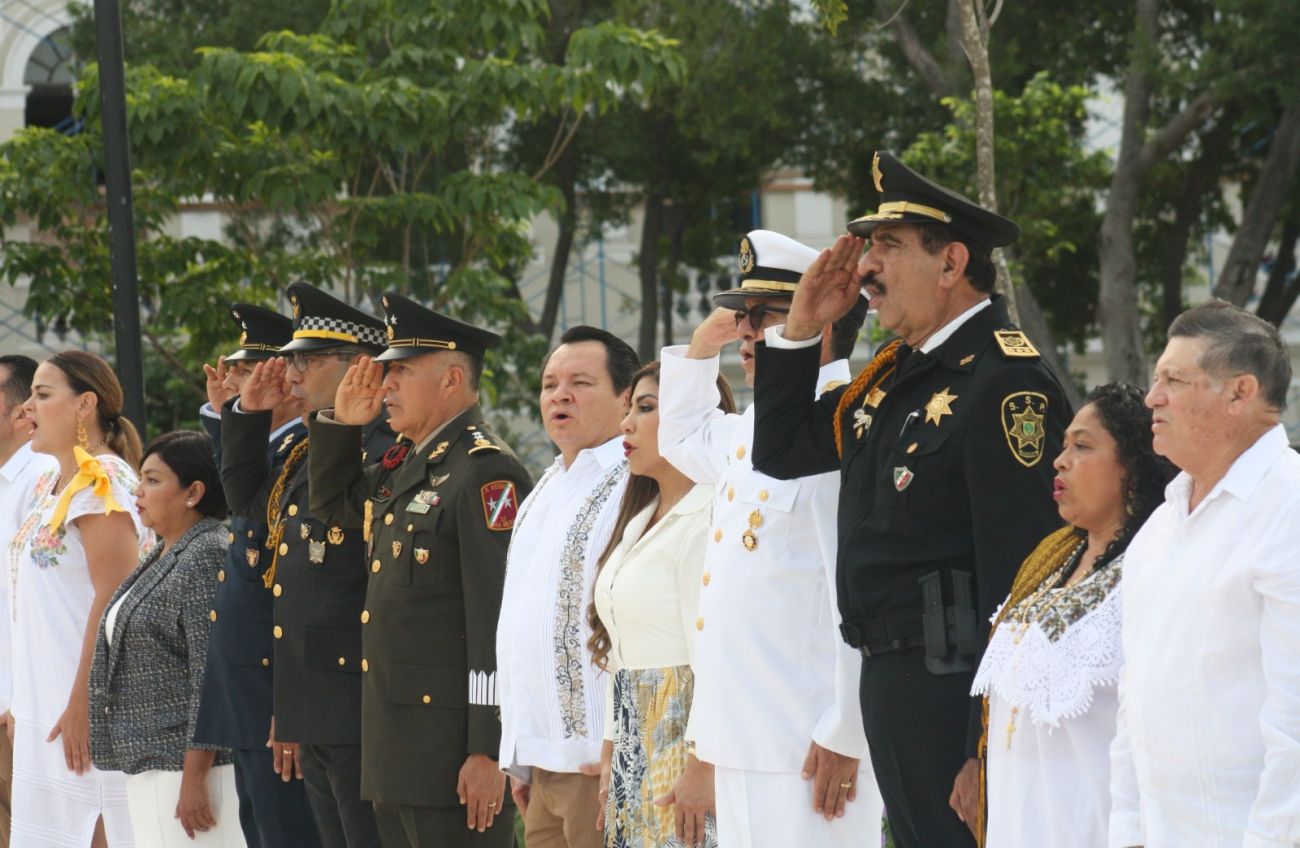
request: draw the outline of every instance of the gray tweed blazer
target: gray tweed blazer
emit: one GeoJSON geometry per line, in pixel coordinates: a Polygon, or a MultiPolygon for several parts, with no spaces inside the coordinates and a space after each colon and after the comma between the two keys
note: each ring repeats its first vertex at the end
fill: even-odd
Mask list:
{"type": "Polygon", "coordinates": [[[227,536],[222,523],[206,517],[188,530],[166,554],[160,541],[115,592],[106,611],[129,591],[116,617],[111,644],[106,638],[102,617],[90,674],[90,754],[96,768],[135,774],[150,770],[181,771],[187,748],[218,750],[216,765],[230,762],[226,750],[193,742],[206,659],[211,612],[216,592],[217,574],[225,559],[227,536]]]}

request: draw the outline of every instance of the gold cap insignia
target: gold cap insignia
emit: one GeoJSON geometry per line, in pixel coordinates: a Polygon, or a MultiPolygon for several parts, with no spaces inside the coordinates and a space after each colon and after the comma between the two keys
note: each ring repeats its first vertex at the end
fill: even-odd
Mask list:
{"type": "Polygon", "coordinates": [[[248,341],[248,336],[247,332],[242,332],[240,338],[240,345],[246,345],[248,341]]]}
{"type": "Polygon", "coordinates": [[[1001,419],[1008,446],[1016,460],[1026,467],[1033,467],[1042,459],[1044,443],[1046,435],[1045,422],[1049,401],[1045,395],[1039,392],[1021,391],[1007,396],[1001,404],[1001,419]]]}
{"type": "Polygon", "coordinates": [[[752,246],[748,238],[746,237],[741,240],[738,266],[741,274],[749,274],[755,266],[756,261],[752,246]]]}
{"type": "Polygon", "coordinates": [[[880,193],[884,192],[882,181],[882,173],[880,169],[880,153],[876,152],[873,159],[872,166],[872,175],[875,188],[880,193]]]}
{"type": "Polygon", "coordinates": [[[291,302],[293,317],[296,321],[300,316],[300,306],[296,296],[291,296],[291,302]]]}
{"type": "Polygon", "coordinates": [[[390,323],[387,327],[386,332],[387,337],[391,342],[395,337],[395,331],[392,325],[390,323]]]}

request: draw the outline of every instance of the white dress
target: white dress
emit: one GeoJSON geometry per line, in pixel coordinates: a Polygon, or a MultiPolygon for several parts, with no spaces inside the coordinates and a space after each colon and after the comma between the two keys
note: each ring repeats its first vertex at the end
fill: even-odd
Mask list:
{"type": "MultiPolygon", "coordinates": [[[[109,846],[116,848],[133,845],[124,774],[92,768],[80,776],[66,769],[62,737],[48,744],[45,739],[66,708],[79,660],[94,593],[76,517],[104,512],[105,500],[90,485],[73,495],[62,529],[54,533],[48,526],[58,499],[52,490],[59,472],[55,469],[39,478],[33,507],[9,545],[11,598],[15,733],[11,848],[83,848],[90,845],[97,820],[102,814],[109,846]]],[[[139,521],[132,494],[138,479],[128,464],[112,454],[96,457],[110,479],[113,500],[132,517],[141,554],[151,547],[154,537],[139,521]]]]}
{"type": "Polygon", "coordinates": [[[1021,602],[995,630],[974,681],[972,695],[987,695],[989,708],[987,759],[987,848],[1020,848],[1025,845],[1057,848],[1096,848],[1106,845],[1109,813],[1110,744],[1116,732],[1118,706],[1116,682],[1122,661],[1120,580],[1121,564],[1119,558],[1070,587],[1044,589],[1021,602]]]}

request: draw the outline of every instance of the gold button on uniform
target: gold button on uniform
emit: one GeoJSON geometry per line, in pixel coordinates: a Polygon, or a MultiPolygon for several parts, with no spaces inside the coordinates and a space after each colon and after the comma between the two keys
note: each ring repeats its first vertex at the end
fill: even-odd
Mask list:
{"type": "Polygon", "coordinates": [[[742,461],[746,454],[746,448],[743,446],[739,446],[736,451],[736,458],[742,461]]]}
{"type": "Polygon", "coordinates": [[[372,562],[371,567],[371,572],[376,573],[380,571],[381,565],[380,561],[377,559],[372,562]]]}
{"type": "Polygon", "coordinates": [[[218,572],[217,578],[219,582],[224,582],[226,577],[224,569],[220,569],[218,572]]]}
{"type": "Polygon", "coordinates": [[[215,610],[211,610],[209,614],[209,620],[214,623],[218,620],[218,615],[215,610]]]}
{"type": "Polygon", "coordinates": [[[264,657],[261,661],[262,667],[270,667],[270,659],[264,657]]]}
{"type": "Polygon", "coordinates": [[[287,511],[289,516],[296,516],[300,510],[296,504],[290,504],[287,511]]]}
{"type": "Polygon", "coordinates": [[[273,635],[275,639],[280,639],[283,635],[283,630],[281,626],[277,625],[273,629],[273,635]]]}
{"type": "Polygon", "coordinates": [[[432,699],[431,700],[431,696],[426,694],[422,698],[422,702],[425,704],[430,704],[432,699]]]}
{"type": "Polygon", "coordinates": [[[701,617],[697,618],[696,625],[697,631],[702,631],[704,627],[704,619],[701,617]]]}
{"type": "Polygon", "coordinates": [[[906,451],[909,455],[914,453],[917,449],[919,445],[915,441],[908,446],[906,451]]]}
{"type": "Polygon", "coordinates": [[[735,492],[734,487],[729,487],[727,493],[727,499],[729,502],[734,500],[735,492]]]}
{"type": "Polygon", "coordinates": [[[343,666],[347,663],[345,657],[339,657],[338,660],[338,664],[339,666],[343,666]]]}
{"type": "Polygon", "coordinates": [[[282,593],[282,588],[281,584],[276,583],[273,587],[272,591],[274,597],[280,597],[282,593]]]}
{"type": "Polygon", "coordinates": [[[360,615],[360,621],[364,624],[369,622],[370,618],[370,614],[368,610],[363,610],[360,615]]]}
{"type": "Polygon", "coordinates": [[[390,513],[385,515],[384,520],[384,525],[391,525],[394,521],[394,517],[392,513],[390,513]]]}
{"type": "Polygon", "coordinates": [[[723,535],[721,529],[715,529],[714,536],[713,536],[715,543],[721,541],[723,535]]]}
{"type": "Polygon", "coordinates": [[[704,572],[702,577],[702,581],[703,585],[707,587],[711,581],[711,576],[710,572],[704,572]]]}
{"type": "Polygon", "coordinates": [[[282,556],[287,554],[288,550],[288,543],[282,542],[279,546],[278,553],[282,556]]]}
{"type": "Polygon", "coordinates": [[[230,532],[228,536],[228,544],[233,544],[236,538],[234,533],[230,532]]]}
{"type": "Polygon", "coordinates": [[[765,488],[758,493],[759,501],[766,502],[769,498],[769,493],[765,488]]]}
{"type": "Polygon", "coordinates": [[[368,672],[368,662],[364,657],[361,661],[361,666],[362,672],[368,672]]]}

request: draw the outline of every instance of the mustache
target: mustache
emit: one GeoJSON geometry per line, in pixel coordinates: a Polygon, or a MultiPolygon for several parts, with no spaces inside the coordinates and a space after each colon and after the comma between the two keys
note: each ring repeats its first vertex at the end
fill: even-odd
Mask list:
{"type": "Polygon", "coordinates": [[[865,288],[870,287],[882,292],[885,290],[885,286],[875,273],[869,273],[859,277],[859,284],[860,288],[865,288]]]}

